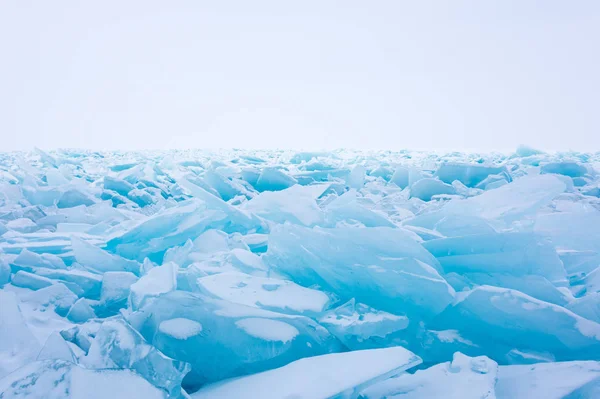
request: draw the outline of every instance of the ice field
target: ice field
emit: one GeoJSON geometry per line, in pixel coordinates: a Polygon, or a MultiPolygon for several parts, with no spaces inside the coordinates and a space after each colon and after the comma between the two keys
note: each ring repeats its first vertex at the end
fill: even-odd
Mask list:
{"type": "Polygon", "coordinates": [[[219,151],[105,152],[57,151],[0,153],[0,398],[126,398],[357,398],[368,399],[391,398],[600,398],[600,153],[545,153],[521,146],[512,154],[335,151],[317,152],[229,150],[219,151]]]}

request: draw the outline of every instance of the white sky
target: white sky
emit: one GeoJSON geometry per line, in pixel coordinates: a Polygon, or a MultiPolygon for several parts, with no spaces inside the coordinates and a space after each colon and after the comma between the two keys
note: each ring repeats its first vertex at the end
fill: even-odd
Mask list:
{"type": "Polygon", "coordinates": [[[318,148],[511,150],[521,143],[548,150],[600,150],[600,1],[525,0],[421,1],[78,1],[0,0],[0,150],[69,147],[106,149],[179,148],[318,148]]]}

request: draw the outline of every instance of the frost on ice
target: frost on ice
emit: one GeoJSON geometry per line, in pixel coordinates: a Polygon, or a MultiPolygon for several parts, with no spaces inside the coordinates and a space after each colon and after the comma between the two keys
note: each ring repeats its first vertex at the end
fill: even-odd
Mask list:
{"type": "Polygon", "coordinates": [[[595,398],[600,396],[600,154],[561,153],[548,154],[522,146],[513,154],[435,154],[416,152],[165,151],[161,152],[64,152],[0,153],[0,398],[268,398],[595,398]]]}

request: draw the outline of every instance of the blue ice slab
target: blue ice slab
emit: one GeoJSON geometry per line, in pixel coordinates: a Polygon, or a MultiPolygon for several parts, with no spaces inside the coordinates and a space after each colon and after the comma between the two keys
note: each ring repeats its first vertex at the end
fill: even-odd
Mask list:
{"type": "Polygon", "coordinates": [[[541,166],[541,173],[545,174],[546,173],[558,174],[568,176],[573,178],[585,176],[588,172],[586,167],[576,162],[570,161],[563,161],[561,162],[554,162],[546,163],[541,166]]]}
{"type": "Polygon", "coordinates": [[[430,201],[434,195],[439,195],[444,195],[442,194],[451,195],[456,194],[456,190],[452,185],[444,183],[443,181],[433,178],[424,178],[419,180],[412,185],[410,189],[410,193],[411,197],[415,197],[420,199],[424,201],[430,201]]]}
{"type": "Polygon", "coordinates": [[[405,314],[412,318],[429,318],[442,311],[453,299],[454,291],[438,273],[441,269],[437,261],[406,231],[395,228],[361,228],[341,227],[330,229],[316,228],[312,229],[291,225],[280,225],[273,229],[269,238],[269,250],[263,258],[266,264],[275,270],[288,276],[294,281],[306,287],[316,285],[327,291],[334,292],[344,301],[354,298],[360,302],[394,314],[405,314]],[[422,295],[426,291],[430,295],[422,295]]]}
{"type": "Polygon", "coordinates": [[[335,336],[347,347],[351,350],[369,349],[373,348],[394,346],[402,342],[402,338],[397,333],[406,329],[409,323],[408,318],[377,310],[363,304],[358,304],[352,299],[344,304],[323,314],[318,320],[320,324],[326,328],[335,336]]]}
{"type": "Polygon", "coordinates": [[[191,368],[188,363],[169,358],[152,346],[135,330],[125,321],[121,319],[112,319],[104,322],[94,337],[87,355],[81,362],[89,369],[113,369],[117,368],[133,370],[153,385],[167,392],[170,398],[179,397],[181,384],[184,377],[191,368]]]}
{"type": "Polygon", "coordinates": [[[169,357],[190,363],[193,368],[184,381],[184,386],[196,388],[207,382],[261,371],[280,366],[300,358],[334,352],[341,349],[340,343],[322,327],[307,317],[301,316],[290,316],[210,298],[200,295],[179,291],[174,291],[160,296],[130,317],[131,324],[152,344],[169,357]]]}
{"type": "Polygon", "coordinates": [[[104,177],[103,185],[105,189],[114,191],[123,196],[127,196],[129,192],[135,188],[132,184],[122,179],[114,177],[108,176],[104,177]]]}
{"type": "Polygon", "coordinates": [[[459,295],[456,302],[448,308],[433,321],[432,328],[458,330],[462,336],[470,340],[481,347],[487,355],[500,362],[508,349],[517,347],[522,349],[550,353],[558,360],[589,359],[597,359],[600,355],[600,324],[583,318],[562,307],[539,300],[514,290],[488,286],[481,286],[459,295]]]}
{"type": "Polygon", "coordinates": [[[377,399],[397,397],[404,399],[441,398],[480,399],[484,398],[491,399],[495,398],[495,388],[498,372],[498,364],[485,356],[471,357],[456,351],[453,356],[452,361],[441,363],[424,370],[418,370],[414,373],[404,373],[377,383],[362,391],[360,397],[366,399],[377,399]]]}
{"type": "Polygon", "coordinates": [[[54,399],[62,398],[77,399],[98,399],[102,398],[121,399],[167,399],[168,395],[165,391],[155,387],[131,370],[89,370],[63,360],[42,360],[30,363],[6,377],[0,380],[0,391],[4,394],[3,398],[54,399]]]}
{"type": "Polygon", "coordinates": [[[475,187],[491,175],[503,175],[508,182],[513,181],[504,166],[488,166],[480,164],[473,164],[449,162],[441,164],[435,174],[439,179],[446,183],[450,184],[455,180],[457,180],[469,187],[475,187]]]}
{"type": "Polygon", "coordinates": [[[280,169],[275,168],[271,167],[267,167],[262,170],[258,179],[255,185],[256,190],[260,192],[267,191],[277,191],[285,189],[290,187],[296,184],[297,180],[280,169]]]}
{"type": "Polygon", "coordinates": [[[128,272],[138,275],[140,270],[140,265],[138,262],[123,258],[117,255],[112,254],[73,235],[71,238],[71,243],[75,258],[78,263],[92,270],[103,273],[108,272],[113,272],[117,271],[128,272]]]}
{"type": "Polygon", "coordinates": [[[551,242],[541,236],[534,233],[522,232],[524,233],[509,232],[503,233],[480,234],[432,240],[424,242],[423,246],[437,258],[446,273],[452,272],[463,273],[473,272],[494,273],[507,273],[515,276],[534,275],[544,276],[552,283],[566,285],[566,274],[562,263],[551,242]]]}
{"type": "MultiPolygon", "coordinates": [[[[106,249],[127,258],[141,261],[146,257],[156,261],[161,261],[165,251],[171,247],[184,244],[188,239],[194,239],[206,230],[218,228],[228,232],[246,232],[258,230],[263,226],[259,220],[237,209],[217,198],[192,199],[181,202],[171,208],[155,214],[122,235],[107,242],[106,249]]],[[[199,187],[195,186],[196,190],[202,190],[206,195],[211,196],[199,187]]]]}
{"type": "Polygon", "coordinates": [[[403,372],[421,363],[420,358],[404,348],[398,346],[389,348],[356,351],[318,356],[298,360],[280,368],[249,376],[209,385],[192,395],[192,399],[225,398],[269,399],[292,398],[357,398],[362,391],[371,385],[403,372]]]}

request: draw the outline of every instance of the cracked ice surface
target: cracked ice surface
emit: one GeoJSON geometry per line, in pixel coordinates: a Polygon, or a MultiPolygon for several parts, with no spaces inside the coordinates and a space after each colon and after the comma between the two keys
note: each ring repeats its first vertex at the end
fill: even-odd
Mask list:
{"type": "Polygon", "coordinates": [[[62,151],[0,154],[0,398],[251,398],[576,398],[600,398],[600,154],[567,153],[547,154],[522,146],[513,154],[394,152],[196,151],[130,152],[62,151]]]}

